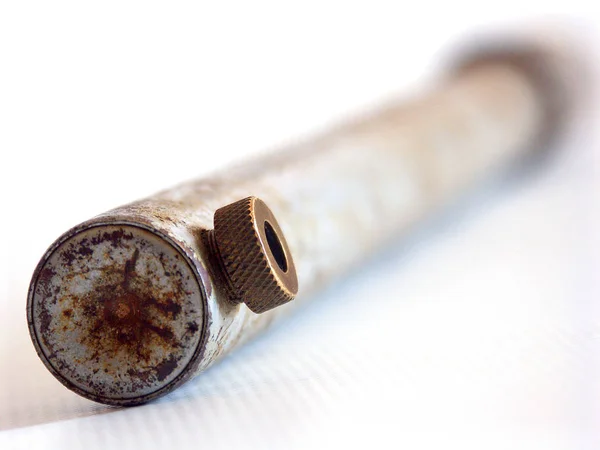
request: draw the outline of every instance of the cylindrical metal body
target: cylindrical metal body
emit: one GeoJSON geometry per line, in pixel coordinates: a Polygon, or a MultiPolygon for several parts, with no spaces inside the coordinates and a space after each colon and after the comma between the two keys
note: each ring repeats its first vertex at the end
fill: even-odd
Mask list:
{"type": "Polygon", "coordinates": [[[40,357],[59,380],[78,393],[96,401],[124,405],[141,403],[166,393],[203,370],[309,298],[310,294],[407,230],[411,225],[482,179],[533,149],[546,125],[546,104],[534,79],[528,71],[500,59],[471,67],[457,74],[425,98],[408,105],[395,105],[278,154],[270,154],[206,178],[185,183],[143,200],[104,213],[66,232],[45,254],[34,275],[29,293],[28,316],[31,335],[40,357]],[[300,293],[294,301],[261,314],[254,314],[242,303],[230,303],[212,257],[208,231],[212,229],[214,210],[247,196],[258,196],[272,209],[283,231],[296,266],[300,293]],[[130,316],[137,320],[133,328],[126,321],[130,316]]]}

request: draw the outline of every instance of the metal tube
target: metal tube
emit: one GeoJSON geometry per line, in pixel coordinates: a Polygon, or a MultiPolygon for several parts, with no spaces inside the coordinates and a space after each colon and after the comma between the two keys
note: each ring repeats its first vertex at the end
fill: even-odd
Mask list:
{"type": "Polygon", "coordinates": [[[104,213],[66,232],[46,252],[33,275],[28,298],[28,321],[35,348],[50,371],[67,387],[92,400],[115,405],[135,405],[166,394],[290,312],[313,292],[410,228],[413,224],[489,175],[535,150],[548,131],[555,111],[549,99],[556,94],[546,81],[552,68],[546,55],[519,50],[473,59],[430,95],[409,105],[391,105],[381,111],[281,153],[267,155],[207,178],[188,182],[139,201],[104,213]],[[226,275],[212,233],[215,211],[250,195],[262,199],[275,215],[296,269],[299,292],[295,300],[257,315],[231,291],[236,289],[226,275]]]}

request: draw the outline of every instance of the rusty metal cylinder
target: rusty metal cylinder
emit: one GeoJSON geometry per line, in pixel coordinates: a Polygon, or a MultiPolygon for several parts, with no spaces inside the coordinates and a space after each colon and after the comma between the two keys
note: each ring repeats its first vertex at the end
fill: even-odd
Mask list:
{"type": "MultiPolygon", "coordinates": [[[[414,224],[486,177],[536,150],[555,124],[554,99],[557,93],[547,82],[553,68],[545,54],[514,51],[474,58],[425,97],[409,104],[396,104],[279,153],[265,155],[203,179],[188,182],[139,201],[111,210],[69,230],[48,249],[35,271],[29,291],[27,310],[29,328],[36,350],[48,369],[68,388],[92,400],[115,405],[135,405],[162,396],[199,373],[308,299],[312,293],[403,233],[414,224]],[[252,262],[236,262],[237,280],[229,281],[213,232],[216,210],[249,197],[261,199],[280,226],[274,231],[265,224],[264,235],[271,245],[285,246],[277,261],[281,270],[296,270],[298,294],[293,301],[287,291],[280,291],[280,302],[260,302],[271,287],[255,292],[258,304],[247,303],[236,287],[249,280],[262,280],[263,274],[253,271],[252,262]]],[[[228,245],[235,242],[235,232],[227,229],[228,245]]]]}

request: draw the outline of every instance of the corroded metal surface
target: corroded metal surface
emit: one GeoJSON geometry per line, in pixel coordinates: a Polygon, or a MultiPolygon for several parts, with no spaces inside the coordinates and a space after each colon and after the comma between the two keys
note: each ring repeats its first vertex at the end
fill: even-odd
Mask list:
{"type": "Polygon", "coordinates": [[[394,105],[289,150],[249,162],[204,179],[188,182],[149,198],[109,211],[70,231],[53,245],[36,270],[31,286],[28,309],[32,338],[45,363],[66,386],[92,399],[114,404],[137,404],[162,395],[203,370],[309,298],[310,293],[322,287],[398,236],[436,208],[449,202],[481,180],[530,153],[546,126],[547,108],[535,77],[514,65],[492,60],[465,70],[428,97],[409,105],[394,105]],[[254,314],[245,304],[234,301],[215,256],[211,237],[215,210],[250,195],[263,199],[273,212],[285,236],[297,270],[299,292],[296,300],[261,314],[254,314]],[[99,242],[98,227],[105,227],[109,239],[99,242]],[[118,239],[109,238],[114,233],[122,233],[118,239]]]}
{"type": "Polygon", "coordinates": [[[171,245],[156,235],[141,228],[125,225],[103,225],[83,229],[67,239],[50,254],[38,274],[33,293],[31,312],[33,328],[41,354],[64,381],[100,399],[124,399],[146,395],[175,380],[189,362],[200,340],[203,316],[202,293],[186,259],[171,245]]]}

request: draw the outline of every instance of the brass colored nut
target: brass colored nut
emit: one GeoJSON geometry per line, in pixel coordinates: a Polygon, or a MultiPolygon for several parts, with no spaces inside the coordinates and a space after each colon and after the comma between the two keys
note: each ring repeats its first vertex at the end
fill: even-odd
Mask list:
{"type": "Polygon", "coordinates": [[[245,303],[254,313],[262,313],[293,300],[298,290],[298,281],[292,257],[282,232],[272,212],[263,201],[255,197],[248,197],[216,210],[214,217],[214,238],[222,268],[231,286],[232,293],[237,301],[245,303]]]}

